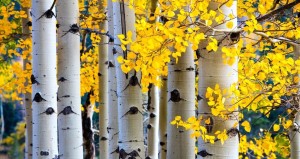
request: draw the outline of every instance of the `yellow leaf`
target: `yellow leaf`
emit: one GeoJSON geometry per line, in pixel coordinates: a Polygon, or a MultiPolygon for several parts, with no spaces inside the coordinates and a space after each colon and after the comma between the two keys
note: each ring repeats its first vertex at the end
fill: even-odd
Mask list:
{"type": "Polygon", "coordinates": [[[130,59],[136,59],[136,54],[132,52],[130,52],[127,54],[127,58],[130,59]]]}
{"type": "Polygon", "coordinates": [[[171,17],[175,16],[175,13],[172,11],[168,11],[168,15],[166,16],[171,17]]]}
{"type": "Polygon", "coordinates": [[[125,35],[121,34],[119,34],[118,37],[120,39],[125,39],[125,35]]]}
{"type": "Polygon", "coordinates": [[[124,63],[124,60],[122,56],[118,56],[117,59],[118,62],[120,63],[124,63]]]}
{"type": "Polygon", "coordinates": [[[231,21],[229,22],[227,22],[226,25],[227,28],[232,29],[233,25],[233,22],[231,21]]]}
{"type": "Polygon", "coordinates": [[[181,120],[181,116],[176,116],[175,119],[176,121],[180,121],[181,120]]]}
{"type": "Polygon", "coordinates": [[[245,121],[240,125],[244,127],[245,131],[250,132],[251,131],[251,127],[249,122],[247,121],[245,121]]]}
{"type": "Polygon", "coordinates": [[[276,124],[273,125],[273,129],[276,133],[280,128],[280,125],[276,124]]]}

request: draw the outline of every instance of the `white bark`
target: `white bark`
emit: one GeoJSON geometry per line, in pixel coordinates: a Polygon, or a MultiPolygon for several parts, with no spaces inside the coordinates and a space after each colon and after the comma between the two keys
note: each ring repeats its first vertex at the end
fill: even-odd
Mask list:
{"type": "Polygon", "coordinates": [[[157,92],[158,94],[157,86],[156,88],[153,84],[150,89],[149,87],[150,93],[151,94],[148,94],[148,103],[149,119],[149,123],[147,127],[148,129],[148,146],[147,144],[148,148],[147,147],[148,152],[147,155],[152,159],[157,159],[158,157],[158,117],[158,96],[157,92]]]}
{"type": "MultiPolygon", "coordinates": [[[[107,44],[109,39],[106,35],[102,35],[101,38],[101,42],[99,46],[99,75],[99,89],[100,87],[99,94],[99,135],[100,139],[99,144],[100,149],[99,151],[100,155],[100,159],[108,159],[108,153],[109,155],[108,148],[108,130],[107,132],[108,124],[108,69],[109,65],[108,58],[108,46],[107,44]],[[107,66],[104,64],[107,63],[107,66]]],[[[100,8],[99,9],[100,13],[103,13],[107,11],[104,5],[106,3],[102,0],[99,0],[100,5],[99,3],[100,8]]],[[[105,20],[105,21],[100,24],[100,30],[108,31],[108,21],[105,20]]]]}
{"type": "MultiPolygon", "coordinates": [[[[120,151],[124,151],[127,153],[137,152],[141,158],[145,157],[143,130],[143,116],[141,112],[142,110],[142,98],[141,89],[139,85],[133,86],[129,85],[129,79],[134,76],[134,72],[132,71],[128,73],[127,77],[121,70],[120,65],[116,60],[117,56],[122,56],[122,50],[119,46],[115,46],[116,50],[115,59],[117,79],[118,110],[119,130],[119,147],[120,151]],[[132,114],[129,112],[130,108],[136,108],[138,109],[137,113],[132,114]]],[[[133,10],[129,9],[127,2],[122,3],[118,2],[113,2],[113,9],[114,33],[114,37],[120,34],[127,34],[121,30],[132,31],[133,35],[132,36],[134,41],[135,35],[135,30],[134,26],[135,22],[135,15],[133,10]]],[[[115,44],[120,44],[119,39],[115,39],[115,44]]],[[[137,72],[137,77],[140,83],[140,76],[137,72]]],[[[129,154],[126,158],[130,157],[129,154]]]]}
{"type": "Polygon", "coordinates": [[[167,100],[168,102],[167,95],[167,77],[162,77],[162,84],[159,95],[160,98],[159,103],[159,147],[159,158],[162,159],[166,159],[167,145],[167,100]]]}
{"type": "MultiPolygon", "coordinates": [[[[45,159],[54,158],[58,156],[57,139],[57,95],[56,66],[56,21],[55,17],[49,18],[42,16],[39,20],[38,18],[46,12],[52,5],[53,1],[32,0],[32,19],[33,26],[32,35],[33,48],[32,59],[32,72],[34,76],[40,84],[32,84],[32,95],[33,101],[32,105],[33,111],[33,159],[45,159]],[[45,110],[54,110],[54,113],[46,114],[45,110]],[[39,94],[44,100],[37,99],[39,94]]],[[[55,14],[55,10],[53,7],[53,11],[55,14]]]]}
{"type": "MultiPolygon", "coordinates": [[[[290,139],[291,159],[299,159],[300,157],[300,135],[299,131],[300,127],[300,116],[299,112],[296,112],[293,120],[294,124],[293,128],[292,126],[289,133],[290,139]],[[296,130],[298,131],[295,131],[296,130]]],[[[300,45],[298,44],[296,45],[294,45],[294,60],[298,60],[300,55],[300,45]]],[[[297,102],[299,102],[298,100],[297,102]]]]}
{"type": "MultiPolygon", "coordinates": [[[[27,92],[24,94],[23,101],[24,107],[26,111],[25,112],[26,116],[25,119],[26,123],[25,142],[25,159],[31,159],[32,157],[32,111],[31,104],[32,102],[31,93],[27,92]]],[[[30,34],[30,30],[28,24],[27,24],[29,21],[29,17],[25,18],[22,18],[22,31],[24,35],[30,34]]],[[[27,69],[26,68],[26,64],[31,63],[31,61],[27,59],[23,59],[23,70],[27,69]]],[[[22,8],[22,11],[26,12],[28,16],[29,14],[29,8],[22,8]]],[[[26,85],[28,85],[28,82],[26,82],[26,85]]]]}
{"type": "Polygon", "coordinates": [[[79,25],[78,22],[78,17],[79,13],[78,6],[78,0],[69,0],[65,1],[59,0],[57,3],[57,7],[58,15],[57,19],[60,26],[58,29],[58,50],[57,48],[58,56],[58,82],[59,86],[58,93],[58,120],[59,142],[59,154],[63,156],[59,157],[65,159],[71,158],[74,159],[83,159],[83,149],[82,145],[83,141],[82,136],[81,113],[80,78],[80,37],[79,32],[70,32],[71,26],[79,25]]]}
{"type": "Polygon", "coordinates": [[[181,127],[177,128],[175,125],[171,125],[170,122],[174,120],[176,116],[181,116],[182,120],[186,120],[190,117],[195,116],[195,83],[195,71],[187,68],[194,68],[194,62],[193,51],[190,44],[186,50],[178,60],[177,65],[174,60],[169,64],[168,69],[168,106],[167,110],[168,114],[167,121],[168,121],[167,130],[167,158],[178,159],[194,159],[195,157],[194,148],[195,150],[195,139],[190,136],[193,131],[188,131],[181,127]],[[180,101],[175,101],[171,100],[171,93],[177,90],[180,95],[180,101]]]}
{"type": "MultiPolygon", "coordinates": [[[[114,67],[108,67],[108,89],[109,93],[108,100],[108,109],[109,117],[108,126],[107,130],[109,135],[109,158],[112,159],[118,158],[119,154],[115,152],[118,148],[119,131],[118,130],[118,108],[117,91],[116,74],[116,70],[113,52],[113,42],[110,42],[108,46],[108,57],[109,63],[110,61],[113,66],[114,67]]],[[[110,35],[114,35],[113,20],[113,5],[111,0],[108,0],[107,21],[108,19],[108,31],[110,35]]]]}
{"type": "MultiPolygon", "coordinates": [[[[216,53],[207,53],[207,51],[201,51],[202,58],[200,58],[199,63],[199,95],[205,98],[205,93],[208,86],[214,88],[215,84],[219,84],[221,89],[229,88],[231,84],[235,83],[238,79],[237,68],[237,61],[231,66],[224,64],[221,49],[221,45],[216,53]]],[[[218,141],[213,144],[203,142],[201,138],[199,140],[198,151],[206,150],[209,153],[213,155],[211,156],[202,157],[198,154],[198,158],[210,159],[238,159],[238,148],[239,146],[238,135],[235,136],[230,138],[222,145],[220,141],[218,141]]],[[[219,130],[221,131],[225,129],[228,130],[233,128],[234,123],[238,122],[235,115],[229,120],[224,121],[224,119],[219,118],[211,116],[211,109],[207,104],[207,100],[200,100],[198,108],[199,108],[199,114],[206,118],[207,117],[212,117],[213,120],[211,121],[213,124],[212,129],[212,133],[219,130]]],[[[237,15],[237,11],[236,7],[238,2],[234,1],[232,6],[229,8],[224,5],[220,8],[225,16],[230,14],[237,15]]],[[[231,30],[226,27],[226,23],[217,27],[217,29],[230,32],[231,30]]],[[[234,23],[233,28],[236,28],[237,24],[237,19],[232,19],[234,20],[229,20],[234,23]]],[[[215,8],[218,6],[216,3],[211,2],[209,7],[215,8]]],[[[228,43],[228,38],[224,41],[228,43]]],[[[225,101],[225,105],[229,103],[225,101]]]]}

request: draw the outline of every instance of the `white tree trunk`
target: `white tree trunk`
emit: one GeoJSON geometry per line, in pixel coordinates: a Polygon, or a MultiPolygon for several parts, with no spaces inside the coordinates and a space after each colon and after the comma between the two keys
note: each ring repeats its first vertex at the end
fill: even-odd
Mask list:
{"type": "MultiPolygon", "coordinates": [[[[108,159],[108,153],[109,155],[108,148],[108,130],[107,132],[108,124],[108,69],[109,65],[108,58],[108,46],[107,44],[109,39],[107,35],[102,35],[101,38],[101,42],[99,46],[99,89],[99,135],[100,139],[99,144],[100,149],[99,151],[100,155],[100,159],[108,159]]],[[[100,13],[103,13],[107,11],[105,6],[103,5],[107,2],[102,1],[104,0],[99,0],[99,7],[100,13]]],[[[108,21],[105,20],[105,21],[100,24],[100,30],[108,31],[108,21]]]]}
{"type": "MultiPolygon", "coordinates": [[[[53,1],[32,0],[32,14],[34,15],[32,21],[33,25],[32,32],[33,51],[32,56],[32,71],[34,78],[40,83],[38,84],[36,83],[32,85],[32,97],[33,101],[32,105],[33,111],[33,159],[46,159],[58,157],[57,136],[57,92],[56,69],[56,20],[54,16],[51,18],[46,18],[46,16],[41,16],[53,5],[53,1]]],[[[53,7],[52,10],[55,14],[55,10],[53,7]]]]}
{"type": "Polygon", "coordinates": [[[80,37],[79,32],[70,31],[71,28],[75,29],[78,25],[78,14],[79,16],[78,0],[70,0],[64,1],[60,0],[57,2],[58,22],[60,26],[58,29],[58,50],[57,48],[58,56],[58,82],[59,86],[58,93],[58,120],[59,142],[59,154],[63,156],[59,157],[61,158],[83,159],[83,149],[82,145],[83,141],[82,136],[81,113],[80,79],[80,37]]]}
{"type": "MultiPolygon", "coordinates": [[[[205,93],[208,86],[214,88],[215,84],[219,84],[221,89],[229,88],[231,84],[238,82],[237,65],[237,61],[231,66],[224,64],[221,50],[222,44],[216,53],[207,53],[207,51],[201,51],[201,56],[204,56],[199,61],[199,95],[205,98],[205,93]]],[[[202,151],[204,150],[213,155],[204,157],[199,155],[198,154],[198,158],[209,159],[238,159],[238,152],[239,142],[238,135],[228,138],[222,146],[221,141],[217,141],[213,144],[205,142],[200,138],[198,142],[198,152],[202,151]]],[[[199,100],[199,115],[205,118],[211,117],[212,119],[211,123],[213,124],[212,129],[212,134],[218,130],[223,131],[224,129],[228,130],[232,128],[234,124],[239,121],[233,116],[231,119],[227,120],[212,116],[210,107],[207,104],[207,100],[199,100]]],[[[238,2],[234,1],[232,6],[229,8],[224,5],[220,8],[225,16],[230,14],[237,15],[237,3],[238,2]]],[[[226,24],[218,25],[217,29],[228,30],[227,35],[232,29],[227,29],[226,24]]],[[[216,8],[218,5],[215,3],[211,2],[210,5],[211,8],[216,8]]],[[[233,28],[237,28],[237,19],[231,20],[234,23],[233,28]]],[[[225,41],[226,43],[229,39],[227,37],[225,41]]],[[[226,102],[225,101],[225,105],[230,103],[226,102]]]]}
{"type": "Polygon", "coordinates": [[[166,159],[167,151],[167,105],[168,101],[167,96],[167,82],[168,78],[166,77],[162,77],[162,84],[159,95],[160,98],[159,103],[159,147],[159,158],[162,159],[166,159]]]}
{"type": "MultiPolygon", "coordinates": [[[[116,76],[116,70],[114,57],[113,52],[113,46],[114,48],[113,42],[109,42],[108,48],[108,52],[107,53],[108,55],[109,65],[111,62],[111,66],[108,65],[108,89],[109,93],[108,100],[108,109],[109,117],[108,126],[107,130],[109,135],[109,158],[112,159],[118,158],[119,154],[115,151],[118,149],[119,130],[118,132],[118,104],[116,76]]],[[[107,10],[108,30],[109,34],[113,36],[114,35],[113,20],[113,5],[111,0],[108,0],[108,5],[107,3],[108,8],[107,10]]]]}
{"type": "MultiPolygon", "coordinates": [[[[32,102],[31,93],[28,92],[24,94],[23,101],[24,107],[26,111],[25,112],[26,116],[25,119],[26,123],[25,142],[25,159],[31,159],[32,157],[32,110],[31,106],[32,102]]],[[[28,23],[29,21],[29,17],[25,18],[22,18],[22,31],[24,35],[30,34],[30,31],[28,23]]],[[[31,61],[25,58],[24,60],[23,58],[23,70],[27,69],[26,68],[26,64],[31,63],[31,61]]],[[[29,8],[22,8],[22,11],[27,12],[29,16],[29,8]]],[[[28,82],[26,82],[26,85],[28,85],[28,82]]]]}
{"type": "Polygon", "coordinates": [[[149,89],[150,93],[149,95],[148,93],[148,103],[149,119],[149,123],[147,127],[148,131],[148,146],[147,144],[148,148],[147,147],[148,152],[147,155],[152,159],[157,159],[158,157],[158,126],[159,128],[158,121],[158,93],[157,87],[155,87],[152,83],[149,89]]]}
{"type": "MultiPolygon", "coordinates": [[[[116,60],[117,56],[123,56],[121,47],[115,45],[116,50],[115,59],[116,68],[117,80],[118,109],[119,131],[119,148],[120,152],[119,154],[121,158],[126,158],[131,157],[130,155],[126,156],[123,154],[133,154],[137,152],[140,157],[143,158],[145,157],[143,130],[143,124],[142,103],[142,96],[141,91],[140,84],[133,86],[129,84],[129,79],[134,77],[135,73],[132,71],[125,75],[122,71],[119,64],[116,60]],[[130,109],[132,110],[130,113],[130,109]]],[[[129,8],[129,4],[126,2],[122,3],[118,2],[113,2],[113,9],[114,33],[114,37],[120,34],[125,34],[129,31],[132,31],[133,35],[132,36],[134,41],[135,35],[135,30],[134,26],[135,22],[135,15],[133,10],[129,8]],[[127,32],[122,32],[122,30],[125,31],[127,32]]],[[[120,40],[115,38],[115,44],[120,44],[120,40]]],[[[140,82],[140,76],[137,72],[136,77],[138,78],[138,82],[140,82]]]]}
{"type": "Polygon", "coordinates": [[[187,131],[182,127],[177,128],[175,125],[168,124],[175,119],[175,116],[181,116],[182,120],[186,120],[190,117],[195,116],[195,75],[193,50],[192,49],[190,44],[185,51],[178,60],[177,65],[174,60],[169,64],[168,69],[168,106],[167,110],[168,114],[167,121],[168,121],[167,130],[167,159],[195,159],[195,154],[194,152],[195,148],[195,139],[190,136],[193,131],[187,131]],[[171,94],[175,95],[179,93],[180,97],[178,98],[171,97],[171,94]]]}
{"type": "MultiPolygon", "coordinates": [[[[292,117],[294,124],[295,125],[291,127],[289,134],[290,139],[291,159],[299,159],[300,157],[300,135],[299,131],[300,127],[300,116],[299,112],[296,112],[294,117],[292,117]],[[296,130],[298,131],[295,131],[296,130]]],[[[295,45],[294,48],[294,60],[298,60],[300,55],[300,45],[295,45]]],[[[300,77],[299,74],[298,76],[300,77]]],[[[295,101],[298,102],[300,101],[295,101]]],[[[299,104],[298,105],[299,107],[299,104]]]]}

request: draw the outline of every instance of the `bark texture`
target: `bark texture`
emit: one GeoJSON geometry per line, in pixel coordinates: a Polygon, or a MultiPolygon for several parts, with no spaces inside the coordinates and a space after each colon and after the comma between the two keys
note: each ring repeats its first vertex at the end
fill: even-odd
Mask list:
{"type": "Polygon", "coordinates": [[[52,1],[32,0],[32,20],[32,45],[33,49],[32,56],[32,72],[34,79],[39,82],[32,85],[32,95],[33,103],[32,101],[33,117],[33,159],[46,159],[58,157],[57,128],[57,87],[58,89],[56,78],[56,20],[53,14],[55,13],[55,5],[52,1]]]}
{"type": "Polygon", "coordinates": [[[82,145],[83,141],[82,135],[81,114],[81,107],[80,84],[80,41],[79,26],[78,17],[79,15],[78,0],[71,0],[63,1],[61,0],[57,2],[57,18],[59,26],[58,31],[58,46],[57,50],[58,56],[58,77],[57,77],[59,86],[58,93],[58,121],[59,143],[59,150],[60,158],[66,159],[70,158],[75,159],[83,159],[83,149],[82,145]]]}

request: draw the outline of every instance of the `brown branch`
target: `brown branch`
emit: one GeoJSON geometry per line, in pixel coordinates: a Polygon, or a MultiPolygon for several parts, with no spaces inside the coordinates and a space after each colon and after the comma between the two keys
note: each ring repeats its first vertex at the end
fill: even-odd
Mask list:
{"type": "Polygon", "coordinates": [[[255,19],[259,22],[263,22],[263,21],[268,19],[273,16],[287,9],[289,9],[300,3],[300,0],[297,0],[293,2],[283,6],[277,9],[272,11],[269,13],[255,19]]]}

